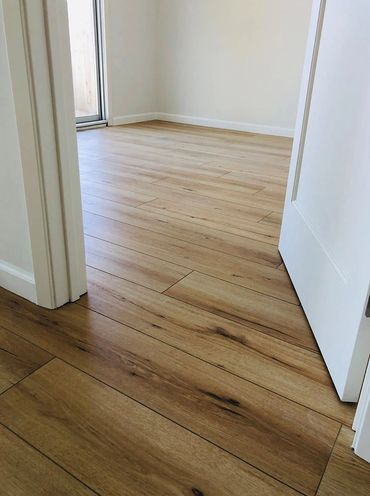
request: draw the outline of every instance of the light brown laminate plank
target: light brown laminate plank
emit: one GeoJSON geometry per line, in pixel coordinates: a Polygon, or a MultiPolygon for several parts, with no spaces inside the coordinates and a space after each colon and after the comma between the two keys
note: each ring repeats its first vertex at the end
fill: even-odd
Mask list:
{"type": "Polygon", "coordinates": [[[191,270],[129,249],[95,238],[89,236],[85,236],[85,243],[86,263],[90,266],[118,276],[137,283],[154,290],[161,292],[167,289],[192,271],[191,270]]]}
{"type": "Polygon", "coordinates": [[[278,176],[282,173],[278,169],[288,169],[292,140],[284,138],[221,130],[206,129],[198,126],[186,126],[168,125],[168,123],[159,122],[155,124],[151,123],[121,126],[100,131],[89,136],[82,136],[80,142],[80,152],[88,151],[102,154],[106,152],[128,156],[132,155],[147,158],[153,157],[165,163],[166,158],[190,162],[194,161],[201,162],[220,160],[227,162],[234,166],[233,171],[246,170],[247,163],[258,164],[258,170],[268,164],[278,176]]]}
{"type": "Polygon", "coordinates": [[[282,157],[277,154],[272,154],[268,155],[262,151],[257,149],[257,150],[244,151],[244,157],[240,158],[226,157],[215,157],[211,162],[210,160],[209,165],[215,168],[219,167],[223,169],[227,169],[230,173],[229,178],[243,177],[243,174],[246,174],[268,180],[271,179],[272,181],[276,180],[280,182],[287,179],[289,168],[289,159],[286,157],[282,157]]]}
{"type": "Polygon", "coordinates": [[[273,175],[279,175],[278,168],[288,170],[290,150],[284,150],[266,146],[266,143],[258,143],[250,141],[243,144],[222,140],[207,142],[205,138],[200,142],[174,142],[174,140],[169,140],[165,146],[168,153],[183,159],[194,159],[212,163],[219,161],[228,166],[228,170],[239,170],[252,171],[257,167],[257,170],[263,170],[264,174],[273,175]]]}
{"type": "Polygon", "coordinates": [[[114,202],[118,202],[128,206],[135,207],[147,202],[152,201],[157,198],[155,195],[151,195],[138,192],[132,192],[125,188],[117,188],[106,183],[94,182],[81,178],[81,189],[82,193],[86,192],[93,197],[105,197],[114,202]]]}
{"type": "MultiPolygon", "coordinates": [[[[353,421],[354,407],[339,401],[324,363],[320,355],[282,341],[273,337],[187,304],[93,269],[88,269],[88,294],[80,300],[82,304],[119,322],[123,323],[232,373],[328,416],[350,425],[353,421]]],[[[14,319],[9,318],[9,325],[14,325],[14,319]]],[[[10,301],[8,313],[14,307],[10,301]]],[[[5,314],[5,307],[1,312],[5,314]]]]}
{"type": "Polygon", "coordinates": [[[176,195],[169,199],[162,196],[164,195],[156,195],[157,199],[142,205],[137,208],[142,208],[151,212],[156,212],[179,219],[189,221],[212,228],[238,235],[249,237],[253,235],[254,239],[270,243],[274,245],[278,245],[279,233],[280,230],[278,226],[265,225],[258,222],[272,210],[258,211],[262,215],[258,220],[250,218],[244,214],[243,209],[245,207],[230,203],[222,206],[201,204],[199,201],[195,203],[194,198],[183,199],[183,201],[176,201],[176,195]]]}
{"type": "MultiPolygon", "coordinates": [[[[163,188],[167,190],[166,198],[158,195],[158,199],[153,201],[148,204],[150,208],[154,207],[163,210],[169,210],[180,213],[186,211],[188,216],[199,217],[206,217],[208,216],[221,224],[234,225],[242,229],[245,221],[249,225],[260,220],[271,212],[271,208],[265,208],[240,205],[228,201],[210,198],[189,192],[176,192],[172,191],[168,188],[163,188]]],[[[158,184],[158,188],[162,187],[158,184]]]]}
{"type": "MultiPolygon", "coordinates": [[[[111,172],[111,169],[107,169],[102,166],[100,170],[81,170],[80,174],[83,182],[86,179],[97,181],[105,182],[115,184],[123,184],[127,181],[131,179],[136,180],[149,185],[158,181],[158,180],[168,177],[164,174],[156,173],[148,173],[144,172],[134,171],[125,170],[119,173],[111,172]]],[[[147,190],[150,191],[150,188],[147,190]]]]}
{"type": "MultiPolygon", "coordinates": [[[[89,294],[82,299],[82,303],[92,309],[117,321],[128,325],[146,334],[263,387],[328,416],[350,425],[353,420],[353,406],[339,402],[322,359],[318,354],[285,343],[254,330],[190,306],[163,295],[93,269],[89,269],[89,294]]],[[[39,309],[35,313],[33,305],[24,302],[19,298],[3,292],[0,309],[0,314],[6,326],[19,335],[46,349],[55,351],[60,357],[80,367],[86,360],[91,362],[91,355],[84,351],[87,345],[96,346],[103,358],[108,345],[103,338],[99,340],[99,327],[96,338],[93,331],[89,331],[89,318],[93,322],[101,322],[94,315],[82,310],[71,310],[72,306],[68,306],[55,312],[39,309]],[[75,318],[81,328],[76,327],[75,318]]],[[[113,330],[116,325],[111,321],[113,330]]]]}
{"type": "Polygon", "coordinates": [[[350,428],[343,426],[335,446],[327,468],[317,494],[319,496],[368,496],[370,492],[370,464],[355,455],[351,449],[354,433],[350,428]]]}
{"type": "MultiPolygon", "coordinates": [[[[207,210],[207,216],[205,216],[206,205],[214,202],[209,199],[188,193],[184,193],[179,191],[175,193],[168,188],[161,187],[157,184],[141,182],[133,178],[127,179],[123,182],[105,181],[96,181],[86,176],[81,179],[82,191],[85,194],[94,191],[94,196],[109,200],[120,201],[121,193],[127,191],[140,194],[151,195],[169,202],[172,206],[176,198],[178,203],[194,206],[199,205],[198,211],[192,215],[184,208],[182,213],[168,209],[161,209],[154,206],[147,202],[149,206],[146,211],[179,220],[189,222],[196,226],[208,228],[250,239],[261,241],[276,246],[278,242],[278,238],[280,229],[279,226],[263,224],[254,220],[243,220],[242,227],[240,222],[232,222],[231,212],[228,210],[230,203],[225,201],[218,209],[214,219],[212,211],[207,210]]],[[[267,216],[272,210],[264,210],[261,214],[260,220],[267,216]]],[[[231,207],[236,207],[232,203],[231,207]]]]}
{"type": "MultiPolygon", "coordinates": [[[[317,346],[308,323],[301,308],[285,302],[273,299],[267,296],[204,274],[194,272],[169,289],[166,294],[190,304],[243,324],[247,325],[267,334],[308,349],[317,350],[317,346]]],[[[275,270],[281,274],[282,271],[275,270]]]]}
{"type": "MultiPolygon", "coordinates": [[[[276,247],[253,239],[238,236],[177,219],[131,207],[120,202],[119,199],[109,187],[105,190],[104,185],[98,192],[102,198],[83,193],[83,209],[88,212],[106,217],[121,222],[152,231],[227,254],[245,259],[260,264],[275,267],[281,263],[281,257],[276,247]],[[104,199],[104,196],[116,198],[117,202],[104,199]]],[[[91,191],[88,186],[83,191],[91,191]]],[[[98,191],[92,187],[93,194],[98,191]]]]}
{"type": "Polygon", "coordinates": [[[165,494],[204,494],[236,496],[244,496],[246,488],[253,494],[269,496],[297,494],[294,491],[254,468],[125,396],[57,359],[38,371],[0,398],[0,421],[6,425],[97,492],[107,496],[138,495],[157,496],[165,494]]]}
{"type": "Polygon", "coordinates": [[[272,226],[272,225],[277,226],[280,228],[282,221],[282,214],[275,212],[271,212],[271,213],[259,221],[259,223],[272,226]]]}
{"type": "Polygon", "coordinates": [[[73,477],[7,429],[0,425],[0,478],[1,482],[0,487],[0,496],[92,496],[97,494],[89,489],[73,477]]]}
{"type": "MultiPolygon", "coordinates": [[[[283,190],[287,188],[286,187],[288,176],[288,172],[280,169],[280,174],[272,176],[267,176],[262,173],[255,172],[249,172],[241,170],[238,172],[231,172],[223,176],[226,179],[239,181],[246,182],[251,182],[259,184],[264,188],[268,188],[272,186],[282,188],[283,190]]],[[[216,165],[212,163],[212,166],[215,167],[216,165]]]]}
{"type": "Polygon", "coordinates": [[[85,212],[84,217],[84,230],[87,235],[113,243],[180,266],[205,273],[253,290],[296,305],[300,304],[289,278],[286,274],[273,268],[245,260],[187,242],[103,217],[85,212]]]}
{"type": "MultiPolygon", "coordinates": [[[[222,318],[111,275],[88,268],[89,293],[81,299],[81,304],[105,316],[129,326],[187,353],[316,411],[350,425],[353,421],[354,407],[339,401],[320,355],[272,338],[252,329],[222,318]]],[[[106,342],[98,336],[95,343],[94,333],[89,333],[89,320],[100,322],[91,312],[78,311],[78,305],[69,305],[55,312],[38,308],[36,313],[34,305],[2,290],[0,302],[0,311],[4,324],[15,333],[48,350],[56,350],[61,358],[71,361],[76,352],[76,360],[83,364],[81,357],[91,358],[84,355],[85,343],[97,346],[103,356],[106,342]],[[86,317],[82,332],[73,322],[67,323],[71,314],[81,316],[77,319],[81,322],[82,316],[86,317]],[[75,334],[76,343],[69,344],[69,336],[75,334]]]]}
{"type": "Polygon", "coordinates": [[[220,177],[206,178],[200,178],[198,179],[188,175],[187,177],[169,177],[166,179],[158,182],[158,184],[164,186],[182,190],[186,192],[194,193],[203,196],[242,204],[245,199],[255,194],[263,189],[262,185],[256,182],[238,181],[233,179],[229,179],[226,174],[220,177]]]}
{"type": "Polygon", "coordinates": [[[251,133],[191,125],[158,121],[133,124],[129,129],[125,127],[125,133],[133,133],[146,139],[149,137],[158,137],[168,140],[172,143],[182,142],[201,145],[210,143],[215,144],[221,144],[228,146],[228,148],[240,145],[245,149],[249,149],[254,146],[258,146],[264,153],[273,153],[289,157],[292,144],[292,139],[288,138],[251,133]]]}
{"type": "MultiPolygon", "coordinates": [[[[114,185],[124,189],[137,189],[146,193],[178,205],[178,207],[185,206],[192,210],[190,211],[200,210],[201,216],[207,213],[211,216],[223,218],[228,217],[234,217],[236,221],[242,225],[243,222],[247,222],[247,226],[251,223],[256,223],[269,214],[273,210],[269,206],[263,207],[260,205],[240,205],[229,200],[212,198],[188,191],[175,191],[170,188],[161,185],[157,180],[155,184],[149,184],[145,182],[138,182],[139,177],[135,180],[128,177],[123,179],[117,174],[112,174],[109,172],[100,172],[96,174],[93,172],[87,173],[82,176],[83,181],[88,180],[105,184],[114,185]]],[[[121,173],[126,176],[126,172],[121,173]]]]}
{"type": "Polygon", "coordinates": [[[85,143],[80,143],[80,150],[81,164],[82,168],[88,167],[91,160],[93,165],[99,162],[107,167],[111,164],[113,166],[141,167],[159,171],[167,172],[172,175],[177,171],[180,175],[185,175],[187,169],[197,175],[202,176],[219,176],[228,172],[217,165],[215,167],[208,165],[209,159],[208,154],[204,157],[199,157],[192,155],[184,154],[173,149],[173,145],[169,142],[150,140],[140,140],[133,138],[133,135],[121,131],[117,139],[112,139],[110,134],[97,144],[92,141],[85,143]]]}
{"type": "Polygon", "coordinates": [[[122,128],[119,141],[114,141],[108,138],[104,145],[99,147],[99,151],[110,151],[112,156],[120,157],[123,153],[126,157],[131,156],[147,159],[154,158],[165,162],[166,158],[171,157],[173,161],[187,162],[191,164],[193,162],[209,164],[217,168],[225,168],[229,171],[236,172],[242,171],[249,172],[257,171],[268,176],[280,176],[282,171],[288,171],[290,150],[267,146],[266,143],[259,143],[246,140],[243,144],[228,140],[217,139],[207,143],[205,139],[194,143],[190,139],[186,142],[175,141],[171,138],[158,140],[146,138],[142,139],[134,137],[132,133],[127,134],[127,129],[122,128]]]}
{"type": "MultiPolygon", "coordinates": [[[[138,176],[143,173],[153,177],[153,173],[159,180],[164,176],[184,178],[189,177],[203,181],[219,178],[228,172],[220,167],[212,167],[205,163],[195,161],[189,161],[184,164],[173,159],[164,164],[161,156],[159,160],[150,155],[141,157],[131,156],[123,152],[119,154],[105,154],[99,157],[95,157],[93,160],[89,159],[82,161],[81,168],[84,171],[100,171],[105,169],[114,174],[127,173],[133,174],[138,173],[138,176]]],[[[257,186],[251,187],[246,191],[254,193],[262,189],[261,185],[257,184],[257,186]]]]}
{"type": "Polygon", "coordinates": [[[118,390],[190,430],[207,439],[249,463],[306,494],[314,494],[327,463],[340,424],[283,398],[265,389],[239,378],[179,350],[82,307],[71,305],[56,312],[41,310],[33,318],[25,314],[30,337],[65,361],[114,387],[118,390]],[[308,423],[311,428],[308,432],[304,426],[308,423]]]}
{"type": "Polygon", "coordinates": [[[176,177],[172,178],[167,178],[156,182],[156,185],[170,188],[176,191],[188,192],[215,199],[222,200],[241,205],[249,206],[253,208],[268,209],[274,211],[281,212],[283,207],[283,200],[269,196],[265,192],[265,196],[261,196],[257,193],[264,187],[261,184],[244,182],[230,179],[226,175],[219,178],[214,178],[206,180],[202,180],[187,177],[183,178],[176,177]]]}
{"type": "Polygon", "coordinates": [[[155,195],[152,196],[135,191],[131,191],[126,188],[121,188],[109,183],[92,181],[86,178],[81,177],[80,182],[82,195],[89,195],[92,199],[104,199],[124,205],[134,207],[146,202],[151,201],[157,198],[155,195]],[[134,198],[133,204],[130,203],[130,197],[134,198]]]}
{"type": "MultiPolygon", "coordinates": [[[[21,338],[16,336],[0,326],[0,393],[7,389],[40,367],[52,358],[50,354],[34,345],[33,345],[21,338]]],[[[1,313],[0,320],[1,322],[1,313]]]]}

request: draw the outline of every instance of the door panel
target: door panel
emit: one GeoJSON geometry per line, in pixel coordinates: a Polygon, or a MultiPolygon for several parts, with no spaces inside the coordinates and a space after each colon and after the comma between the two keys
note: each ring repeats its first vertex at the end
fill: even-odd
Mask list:
{"type": "Polygon", "coordinates": [[[370,5],[368,1],[329,0],[314,2],[312,21],[298,114],[297,131],[294,144],[280,244],[280,250],[341,399],[351,401],[357,400],[370,350],[370,326],[365,314],[368,299],[370,276],[370,87],[370,5]]]}

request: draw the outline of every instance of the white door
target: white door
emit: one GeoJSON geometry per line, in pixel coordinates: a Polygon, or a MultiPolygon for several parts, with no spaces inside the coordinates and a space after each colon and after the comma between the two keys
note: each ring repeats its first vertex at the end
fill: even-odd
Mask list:
{"type": "Polygon", "coordinates": [[[370,6],[369,0],[314,0],[312,19],[304,72],[280,244],[280,251],[332,377],[340,398],[345,401],[357,401],[369,356],[370,348],[369,295],[370,271],[370,6]]]}

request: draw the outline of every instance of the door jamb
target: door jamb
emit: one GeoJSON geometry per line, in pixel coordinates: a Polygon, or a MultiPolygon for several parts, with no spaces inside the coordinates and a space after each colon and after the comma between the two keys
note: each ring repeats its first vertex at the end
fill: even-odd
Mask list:
{"type": "Polygon", "coordinates": [[[36,303],[47,308],[56,308],[69,301],[73,301],[86,291],[86,278],[77,147],[73,103],[73,94],[66,3],[49,0],[3,0],[3,5],[9,61],[15,105],[31,243],[36,291],[36,303]]]}
{"type": "Polygon", "coordinates": [[[370,359],[368,365],[363,385],[353,425],[353,430],[356,431],[353,443],[353,447],[355,454],[370,463],[370,359]]]}

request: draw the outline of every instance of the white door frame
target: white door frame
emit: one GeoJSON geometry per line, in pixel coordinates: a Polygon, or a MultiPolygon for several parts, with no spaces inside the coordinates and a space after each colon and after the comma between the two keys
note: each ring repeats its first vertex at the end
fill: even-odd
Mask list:
{"type": "Polygon", "coordinates": [[[65,1],[44,0],[3,0],[5,27],[22,163],[33,260],[37,304],[49,308],[56,308],[69,301],[74,301],[86,292],[86,279],[78,159],[73,102],[73,92],[68,29],[67,6],[65,1]]]}
{"type": "Polygon", "coordinates": [[[370,360],[369,362],[358,405],[354,421],[353,428],[356,432],[353,444],[354,453],[367,461],[370,463],[370,360]]]}

